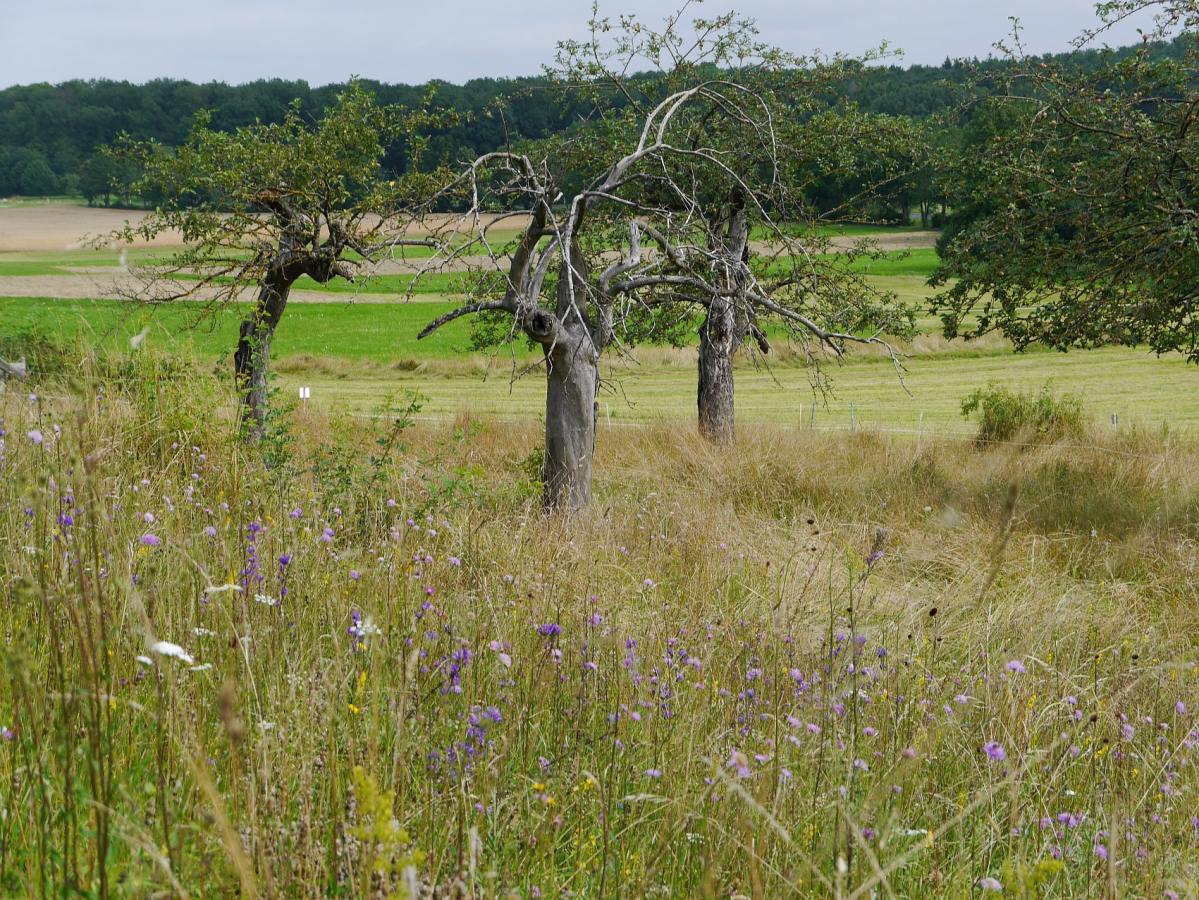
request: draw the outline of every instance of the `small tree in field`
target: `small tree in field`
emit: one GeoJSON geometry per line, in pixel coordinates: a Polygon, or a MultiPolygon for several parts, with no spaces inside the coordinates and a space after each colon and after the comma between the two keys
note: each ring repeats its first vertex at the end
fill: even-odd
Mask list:
{"type": "Polygon", "coordinates": [[[466,200],[467,210],[454,226],[460,236],[442,236],[457,259],[471,254],[488,260],[477,281],[480,298],[438,318],[423,330],[422,337],[459,316],[485,312],[510,317],[509,336],[522,335],[542,348],[547,379],[544,503],[548,509],[580,510],[590,500],[601,354],[629,330],[653,333],[682,306],[699,308],[721,323],[709,329],[710,356],[729,359],[739,316],[751,325],[763,310],[801,327],[806,336],[836,350],[847,341],[878,342],[880,338],[829,329],[803,312],[810,269],[802,262],[799,273],[776,275],[770,265],[794,265],[782,252],[756,274],[745,263],[750,221],[741,206],[750,207],[785,246],[795,246],[750,184],[736,170],[727,127],[714,124],[728,118],[765,163],[780,171],[782,147],[773,129],[772,106],[761,87],[692,60],[751,60],[761,49],[753,40],[752,25],[730,16],[697,24],[674,89],[651,101],[608,111],[562,138],[527,150],[510,150],[484,155],[468,165],[449,193],[466,200]],[[502,209],[526,224],[516,243],[505,247],[492,238],[495,220],[483,217],[487,209],[502,209]],[[702,177],[721,172],[720,195],[702,177]]]}
{"type": "Polygon", "coordinates": [[[158,208],[138,225],[128,225],[115,236],[120,240],[150,239],[166,231],[179,231],[186,246],[163,262],[138,268],[135,298],[152,302],[200,299],[210,308],[227,306],[251,289],[255,295],[241,323],[233,359],[236,379],[243,396],[248,435],[255,440],[263,435],[268,413],[268,371],[271,343],[294,284],[304,275],[321,284],[339,278],[351,281],[400,244],[429,244],[428,239],[407,236],[426,196],[433,192],[434,177],[411,173],[399,180],[386,180],[380,167],[385,151],[397,141],[408,141],[411,157],[420,158],[420,129],[431,120],[428,114],[379,105],[360,85],[352,84],[314,126],[308,123],[296,103],[279,124],[259,124],[227,133],[212,130],[208,115],[200,115],[186,142],[176,149],[124,140],[112,151],[116,157],[134,162],[145,171],[133,192],[164,197],[158,208]]]}
{"type": "Polygon", "coordinates": [[[1199,129],[1195,128],[1199,101],[1199,3],[1194,0],[1122,0],[1100,4],[1100,24],[1078,40],[1081,47],[1121,20],[1136,13],[1158,14],[1142,48],[1122,58],[1111,56],[1097,70],[1084,72],[1061,64],[1023,58],[1018,40],[1011,51],[1018,65],[1002,85],[1002,95],[989,101],[974,119],[982,123],[954,171],[956,217],[933,283],[947,287],[934,299],[950,336],[999,330],[1021,348],[1036,341],[1057,348],[1147,344],[1158,353],[1178,351],[1199,362],[1199,129]],[[1181,55],[1167,55],[1150,40],[1181,33],[1181,55]]]}
{"type": "MultiPolygon", "coordinates": [[[[700,433],[720,445],[734,441],[734,356],[745,343],[769,353],[766,324],[781,324],[815,364],[817,349],[840,353],[847,342],[882,342],[880,334],[907,331],[911,318],[892,295],[877,290],[837,256],[828,225],[859,213],[870,199],[920,163],[921,144],[903,120],[864,116],[851,107],[829,107],[836,86],[869,59],[798,57],[759,42],[752,22],[730,15],[684,28],[675,14],[658,30],[626,16],[619,23],[593,18],[587,41],[560,43],[555,75],[591,102],[596,120],[622,121],[629,129],[665,96],[716,73],[727,82],[724,90],[691,100],[660,134],[672,148],[637,187],[637,201],[655,212],[654,242],[665,252],[676,280],[640,285],[640,299],[664,305],[657,322],[669,326],[691,309],[699,312],[697,409],[700,433]],[[864,177],[868,158],[878,174],[862,179],[852,203],[817,214],[808,197],[814,183],[833,174],[847,181],[864,177]],[[647,68],[660,69],[654,78],[628,74],[647,68]],[[697,35],[704,36],[703,52],[695,52],[697,35]],[[895,163],[902,155],[914,161],[907,167],[895,163]]],[[[851,257],[870,251],[864,240],[851,250],[851,257]]]]}

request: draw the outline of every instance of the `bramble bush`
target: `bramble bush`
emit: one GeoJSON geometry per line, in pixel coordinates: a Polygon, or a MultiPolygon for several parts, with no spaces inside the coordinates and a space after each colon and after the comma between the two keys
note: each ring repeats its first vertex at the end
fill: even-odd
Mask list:
{"type": "Polygon", "coordinates": [[[963,417],[978,416],[979,424],[976,440],[980,445],[1018,440],[1028,442],[1051,442],[1067,438],[1078,438],[1085,432],[1082,401],[1071,394],[1055,395],[1048,383],[1036,394],[1018,392],[992,384],[983,389],[978,389],[963,399],[961,409],[963,417]]]}

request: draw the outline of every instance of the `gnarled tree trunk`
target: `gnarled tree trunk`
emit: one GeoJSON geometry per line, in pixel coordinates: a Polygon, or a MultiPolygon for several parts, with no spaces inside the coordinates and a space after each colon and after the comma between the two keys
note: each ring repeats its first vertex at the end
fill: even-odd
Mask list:
{"type": "Polygon", "coordinates": [[[735,442],[733,354],[736,348],[737,336],[732,302],[723,298],[714,298],[707,311],[705,319],[700,329],[698,387],[698,421],[701,434],[710,441],[722,445],[730,445],[735,442]]]}
{"type": "Polygon", "coordinates": [[[248,439],[254,442],[260,441],[266,432],[269,387],[268,378],[271,342],[286,305],[292,282],[281,273],[270,272],[261,286],[257,303],[252,311],[241,324],[234,359],[235,375],[238,387],[242,394],[244,431],[248,439]]]}
{"type": "Polygon", "coordinates": [[[542,345],[547,366],[546,423],[543,475],[543,505],[547,511],[577,512],[589,506],[596,438],[599,348],[596,335],[583,313],[587,298],[586,264],[577,246],[571,246],[571,263],[561,265],[555,314],[538,309],[523,322],[525,331],[542,345]]]}
{"type": "Polygon", "coordinates": [[[546,348],[547,376],[545,449],[543,476],[544,484],[543,504],[547,509],[577,512],[589,505],[596,438],[597,396],[599,381],[598,355],[586,327],[561,327],[558,341],[546,348]]]}
{"type": "Polygon", "coordinates": [[[729,205],[709,224],[709,246],[717,255],[718,263],[723,269],[716,281],[726,292],[711,297],[703,324],[700,329],[698,386],[697,397],[699,430],[703,436],[714,443],[727,446],[735,442],[733,357],[749,329],[748,318],[738,302],[749,262],[748,227],[744,197],[737,191],[730,198],[729,205]]]}

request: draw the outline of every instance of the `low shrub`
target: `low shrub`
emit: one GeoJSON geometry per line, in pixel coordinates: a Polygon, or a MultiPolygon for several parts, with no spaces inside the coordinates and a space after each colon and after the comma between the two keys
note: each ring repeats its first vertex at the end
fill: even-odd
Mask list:
{"type": "Polygon", "coordinates": [[[964,418],[978,415],[979,425],[976,440],[980,445],[1019,440],[1031,443],[1050,443],[1064,438],[1079,437],[1085,430],[1082,402],[1078,397],[1069,394],[1055,395],[1047,382],[1036,394],[1022,393],[992,384],[983,389],[978,389],[963,399],[961,409],[964,418]]]}

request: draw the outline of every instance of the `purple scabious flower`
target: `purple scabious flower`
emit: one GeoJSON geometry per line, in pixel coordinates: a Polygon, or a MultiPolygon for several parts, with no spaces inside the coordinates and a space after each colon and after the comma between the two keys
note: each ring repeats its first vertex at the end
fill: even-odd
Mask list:
{"type": "Polygon", "coordinates": [[[1007,670],[1015,674],[1023,674],[1027,671],[1024,665],[1020,660],[1011,660],[1006,665],[1007,670]]]}
{"type": "Polygon", "coordinates": [[[984,744],[983,749],[987,756],[994,761],[1003,761],[1006,757],[1006,752],[1002,745],[997,742],[992,741],[984,744]]]}
{"type": "Polygon", "coordinates": [[[537,626],[536,630],[540,634],[547,637],[557,636],[561,631],[560,626],[556,623],[547,623],[537,626]]]}
{"type": "Polygon", "coordinates": [[[155,534],[151,533],[144,533],[140,539],[140,543],[145,546],[156,547],[162,543],[161,538],[155,534]]]}

